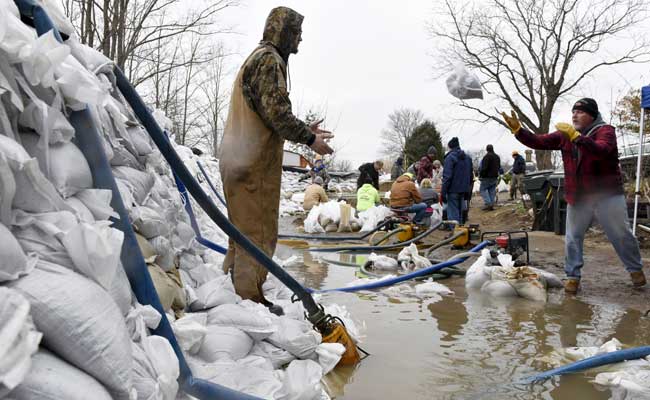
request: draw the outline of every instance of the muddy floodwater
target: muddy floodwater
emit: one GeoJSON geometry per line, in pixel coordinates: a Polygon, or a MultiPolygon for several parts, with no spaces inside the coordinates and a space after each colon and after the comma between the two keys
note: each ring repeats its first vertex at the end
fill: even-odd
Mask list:
{"type": "MultiPolygon", "coordinates": [[[[572,346],[598,346],[615,336],[626,348],[650,344],[650,320],[637,310],[601,303],[586,296],[575,298],[567,296],[560,290],[551,291],[546,304],[532,302],[521,298],[509,299],[489,298],[474,292],[468,293],[461,277],[440,281],[455,293],[433,299],[392,291],[349,293],[329,293],[322,296],[321,302],[344,304],[356,320],[365,322],[365,336],[361,346],[371,354],[356,368],[339,368],[325,377],[331,396],[337,399],[607,399],[613,396],[609,389],[597,389],[590,381],[602,369],[558,378],[539,384],[525,386],[516,382],[534,373],[557,367],[558,355],[553,351],[572,346]]],[[[277,253],[284,259],[293,253],[305,259],[305,264],[287,268],[299,281],[312,288],[340,287],[355,279],[355,268],[337,265],[313,258],[318,257],[350,263],[362,262],[362,257],[329,253],[305,253],[281,247],[277,253]]],[[[471,264],[467,262],[461,265],[466,268],[471,264]]]]}

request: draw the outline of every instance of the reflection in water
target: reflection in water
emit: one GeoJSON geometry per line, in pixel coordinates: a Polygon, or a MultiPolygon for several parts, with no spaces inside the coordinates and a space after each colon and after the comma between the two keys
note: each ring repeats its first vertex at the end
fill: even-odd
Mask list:
{"type": "MultiPolygon", "coordinates": [[[[345,305],[356,320],[366,322],[368,328],[362,346],[373,354],[356,367],[338,368],[323,379],[331,396],[338,399],[382,399],[386,398],[425,399],[608,399],[611,391],[600,392],[588,381],[595,376],[594,372],[566,376],[531,386],[517,385],[512,383],[536,372],[556,367],[550,356],[564,347],[598,345],[615,336],[626,346],[640,346],[650,344],[650,318],[643,318],[640,312],[605,304],[593,304],[574,297],[567,297],[560,291],[552,292],[547,303],[533,302],[518,298],[510,299],[489,298],[478,293],[466,293],[463,279],[453,278],[442,282],[456,293],[437,302],[401,295],[399,291],[354,293],[330,293],[322,299],[323,303],[334,302],[345,305]]],[[[321,263],[309,253],[303,253],[304,264],[290,268],[291,273],[310,287],[330,287],[341,286],[355,279],[355,268],[321,263]]],[[[347,263],[356,264],[361,260],[358,255],[329,255],[347,263]]]]}

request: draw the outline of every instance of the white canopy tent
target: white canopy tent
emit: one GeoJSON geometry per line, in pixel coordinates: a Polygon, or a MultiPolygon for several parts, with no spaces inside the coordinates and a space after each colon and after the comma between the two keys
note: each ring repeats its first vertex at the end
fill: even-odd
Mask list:
{"type": "Polygon", "coordinates": [[[635,200],[633,222],[633,233],[636,234],[638,205],[640,194],[640,187],[642,172],[641,173],[643,153],[645,116],[646,110],[650,108],[650,86],[641,87],[641,112],[640,119],[639,140],[639,144],[637,166],[636,176],[635,195],[635,200]]]}

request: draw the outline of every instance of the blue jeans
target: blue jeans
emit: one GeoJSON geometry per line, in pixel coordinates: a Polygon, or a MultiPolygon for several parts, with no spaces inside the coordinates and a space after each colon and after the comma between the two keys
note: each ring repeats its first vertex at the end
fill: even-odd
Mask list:
{"type": "Polygon", "coordinates": [[[495,204],[496,200],[496,192],[497,182],[498,178],[482,178],[480,182],[480,193],[483,199],[486,206],[491,206],[495,204]]]}
{"type": "Polygon", "coordinates": [[[416,203],[409,207],[405,209],[408,213],[415,213],[414,222],[417,223],[423,222],[422,221],[426,214],[427,204],[422,202],[423,203],[416,203]]]}
{"type": "Polygon", "coordinates": [[[460,193],[449,193],[446,198],[447,206],[447,220],[454,220],[459,222],[459,224],[463,224],[462,215],[463,206],[464,200],[464,194],[460,193]]]}
{"type": "Polygon", "coordinates": [[[628,219],[627,208],[624,196],[620,195],[605,195],[581,200],[573,205],[567,205],[565,251],[565,270],[567,277],[580,279],[583,262],[583,244],[586,231],[595,217],[603,228],[608,239],[612,244],[617,254],[628,272],[640,271],[642,267],[641,257],[637,239],[632,233],[628,219]]]}

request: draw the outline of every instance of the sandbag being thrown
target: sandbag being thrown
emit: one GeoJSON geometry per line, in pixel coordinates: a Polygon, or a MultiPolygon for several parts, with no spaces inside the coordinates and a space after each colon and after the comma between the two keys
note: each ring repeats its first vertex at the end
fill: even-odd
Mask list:
{"type": "Polygon", "coordinates": [[[64,359],[92,376],[105,385],[113,397],[120,399],[128,399],[131,388],[131,375],[132,359],[130,337],[120,310],[108,293],[95,283],[64,267],[39,260],[36,268],[28,275],[8,284],[12,288],[23,294],[30,304],[32,316],[37,329],[43,333],[43,341],[46,346],[64,359]]]}
{"type": "Polygon", "coordinates": [[[480,82],[476,75],[469,72],[466,68],[461,65],[457,65],[454,69],[453,73],[447,78],[446,83],[449,93],[453,96],[462,100],[469,99],[483,99],[483,96],[480,82]]]}

